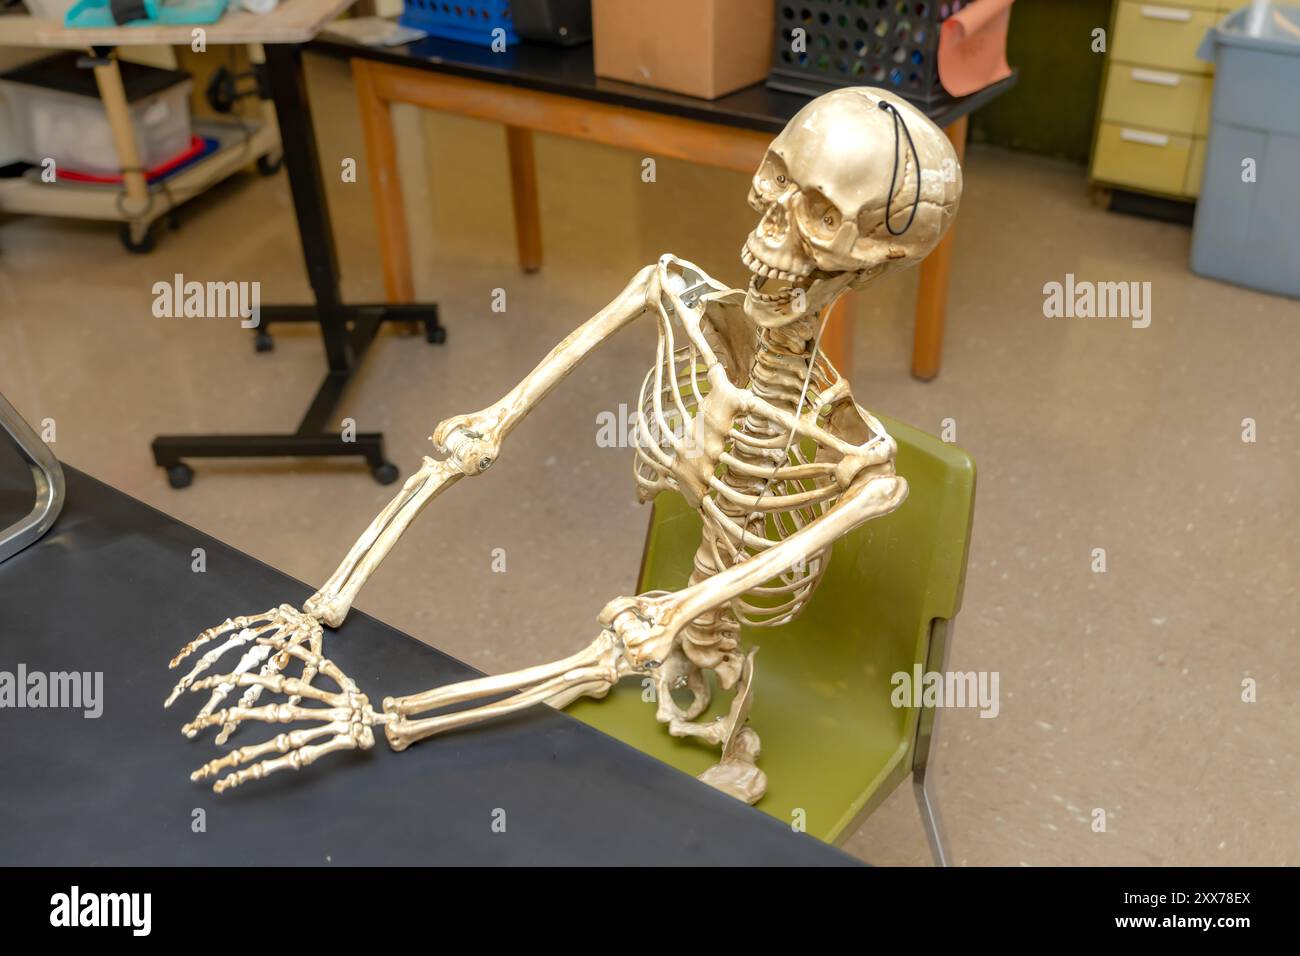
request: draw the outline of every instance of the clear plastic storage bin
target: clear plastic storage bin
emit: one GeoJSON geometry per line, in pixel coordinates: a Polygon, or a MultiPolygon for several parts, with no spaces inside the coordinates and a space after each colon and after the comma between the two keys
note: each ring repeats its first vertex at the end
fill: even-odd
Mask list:
{"type": "MultiPolygon", "coordinates": [[[[36,165],[53,158],[57,168],[102,175],[118,175],[121,169],[106,111],[100,99],[92,70],[76,66],[77,54],[64,54],[29,64],[0,76],[0,87],[10,104],[19,157],[36,165]]],[[[191,148],[189,97],[193,82],[187,74],[122,61],[120,65],[142,169],[149,170],[170,160],[191,148]]]]}

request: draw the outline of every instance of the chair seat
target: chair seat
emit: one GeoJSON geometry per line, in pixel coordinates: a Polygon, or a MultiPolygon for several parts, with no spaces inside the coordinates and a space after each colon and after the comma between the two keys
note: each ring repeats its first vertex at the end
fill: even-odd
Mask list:
{"type": "MultiPolygon", "coordinates": [[[[830,564],[808,607],[796,620],[776,628],[743,628],[742,648],[758,647],[749,724],[763,741],[759,766],[768,776],[768,789],[757,808],[787,823],[801,821],[807,832],[831,843],[841,840],[910,773],[918,709],[892,706],[893,675],[925,663],[932,620],[954,616],[959,605],[974,494],[974,464],[964,451],[909,427],[881,419],[899,445],[898,471],[910,482],[909,499],[894,513],[868,522],[836,543],[830,564]]],[[[718,749],[692,739],[675,739],[655,719],[649,688],[629,678],[602,700],[582,700],[568,708],[573,716],[685,772],[697,775],[718,761],[718,749]]],[[[663,494],[656,500],[638,590],[677,590],[686,584],[701,531],[700,519],[677,494],[663,494]]],[[[732,693],[719,692],[703,720],[726,713],[732,693]]]]}

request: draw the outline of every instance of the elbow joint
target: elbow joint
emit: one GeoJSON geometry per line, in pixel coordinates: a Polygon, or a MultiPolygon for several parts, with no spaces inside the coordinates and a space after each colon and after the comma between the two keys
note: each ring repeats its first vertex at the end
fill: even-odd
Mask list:
{"type": "Polygon", "coordinates": [[[449,460],[466,476],[473,476],[483,473],[494,463],[499,453],[499,445],[487,435],[474,429],[462,426],[451,430],[440,443],[449,460]]]}

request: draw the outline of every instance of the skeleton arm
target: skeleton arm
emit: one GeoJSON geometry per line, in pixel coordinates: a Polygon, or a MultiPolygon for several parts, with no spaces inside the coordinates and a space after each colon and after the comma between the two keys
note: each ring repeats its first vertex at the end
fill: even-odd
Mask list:
{"type": "Polygon", "coordinates": [[[366,529],[333,575],[304,605],[306,612],[334,628],[341,624],[362,586],[415,518],[429,502],[464,477],[480,474],[496,460],[505,437],[592,351],[608,337],[644,313],[656,266],[648,266],[637,274],[617,298],[563,340],[520,383],[495,404],[475,413],[452,417],[440,423],[430,438],[449,456],[441,462],[425,456],[422,467],[405,482],[401,491],[366,529]]]}
{"type": "Polygon", "coordinates": [[[558,344],[525,379],[496,403],[478,412],[449,418],[438,425],[432,439],[448,457],[440,461],[427,457],[398,493],[365,530],[326,584],[305,602],[302,612],[286,603],[261,614],[230,618],[190,641],[170,663],[174,669],[199,647],[216,642],[175,686],[165,705],[171,705],[185,689],[211,690],[209,699],[182,732],[193,738],[204,726],[222,725],[216,741],[223,744],[243,719],[283,722],[311,716],[298,706],[303,697],[328,702],[330,722],[312,731],[278,735],[273,742],[238,750],[196,772],[196,779],[275,751],[289,755],[268,759],[221,779],[218,790],[287,766],[300,766],[329,751],[371,746],[370,723],[382,722],[353,684],[322,657],[322,624],[335,627],[341,624],[362,586],[425,506],[462,478],[483,473],[495,460],[505,437],[600,343],[647,311],[662,266],[647,266],[608,305],[558,344]],[[243,653],[233,672],[203,679],[202,674],[233,648],[243,653]],[[253,707],[266,688],[289,695],[286,705],[253,707]],[[339,687],[339,693],[324,692],[311,685],[318,673],[326,673],[339,687]],[[280,673],[295,657],[304,663],[302,679],[286,678],[280,673]],[[217,710],[236,686],[246,688],[237,706],[217,710]],[[307,743],[322,734],[335,734],[326,744],[307,743]]]}
{"type": "Polygon", "coordinates": [[[668,594],[619,598],[607,604],[599,616],[600,623],[620,636],[627,661],[633,668],[651,668],[657,666],[683,627],[700,616],[739,597],[831,546],[834,541],[872,518],[894,511],[907,496],[907,481],[894,473],[892,461],[864,469],[829,511],[778,544],[699,583],[668,594]]]}
{"type": "Polygon", "coordinates": [[[323,586],[304,603],[304,611],[333,628],[341,624],[361,587],[410,524],[428,503],[465,476],[453,457],[441,462],[425,456],[422,461],[422,467],[405,482],[400,493],[387,505],[365,530],[340,565],[323,586]]]}
{"type": "MultiPolygon", "coordinates": [[[[656,671],[666,662],[680,631],[694,619],[737,598],[794,566],[798,562],[831,546],[834,541],[871,518],[893,511],[907,496],[907,483],[894,473],[892,459],[859,471],[832,509],[780,543],[697,584],[672,593],[619,598],[606,605],[598,619],[604,631],[585,649],[563,660],[502,675],[480,678],[384,701],[384,711],[390,715],[384,733],[397,751],[429,736],[542,703],[561,708],[580,696],[602,696],[622,677],[635,671],[656,671]],[[506,693],[511,695],[493,703],[423,718],[416,716],[460,703],[506,693]]],[[[730,734],[743,720],[748,693],[744,690],[728,723],[714,732],[730,734]]]]}

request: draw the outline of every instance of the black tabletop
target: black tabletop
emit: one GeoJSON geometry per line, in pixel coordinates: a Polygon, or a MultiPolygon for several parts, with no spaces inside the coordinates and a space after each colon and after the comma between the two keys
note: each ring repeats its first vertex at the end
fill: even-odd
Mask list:
{"type": "MultiPolygon", "coordinates": [[[[178,675],[166,663],[198,631],[229,616],[305,600],[311,588],[71,468],[66,468],[68,496],[62,515],[48,536],[0,566],[0,673],[102,672],[102,715],[88,718],[82,708],[0,708],[0,864],[86,865],[463,864],[709,864],[843,865],[852,859],[563,714],[542,708],[391,752],[380,734],[373,750],[330,755],[302,771],[286,771],[219,796],[187,777],[190,771],[220,753],[209,736],[190,742],[178,730],[202,702],[196,693],[166,711],[161,704],[178,675]],[[194,548],[205,549],[206,572],[192,571],[194,548]]],[[[475,670],[355,610],[338,632],[327,632],[327,653],[375,700],[474,676],[475,670]]],[[[0,441],[0,528],[30,510],[29,478],[12,450],[0,441]]],[[[270,739],[283,725],[247,724],[232,738],[231,747],[270,739]]]]}
{"type": "MultiPolygon", "coordinates": [[[[366,59],[526,88],[692,119],[775,133],[780,131],[792,116],[809,101],[809,96],[770,89],[760,83],[711,101],[597,77],[594,70],[591,44],[568,48],[536,43],[520,43],[498,54],[483,46],[429,37],[413,43],[392,47],[372,47],[324,32],[306,47],[313,52],[339,57],[366,59]]],[[[938,126],[945,127],[1014,87],[1019,75],[1014,75],[966,97],[950,98],[921,107],[938,126]]]]}

